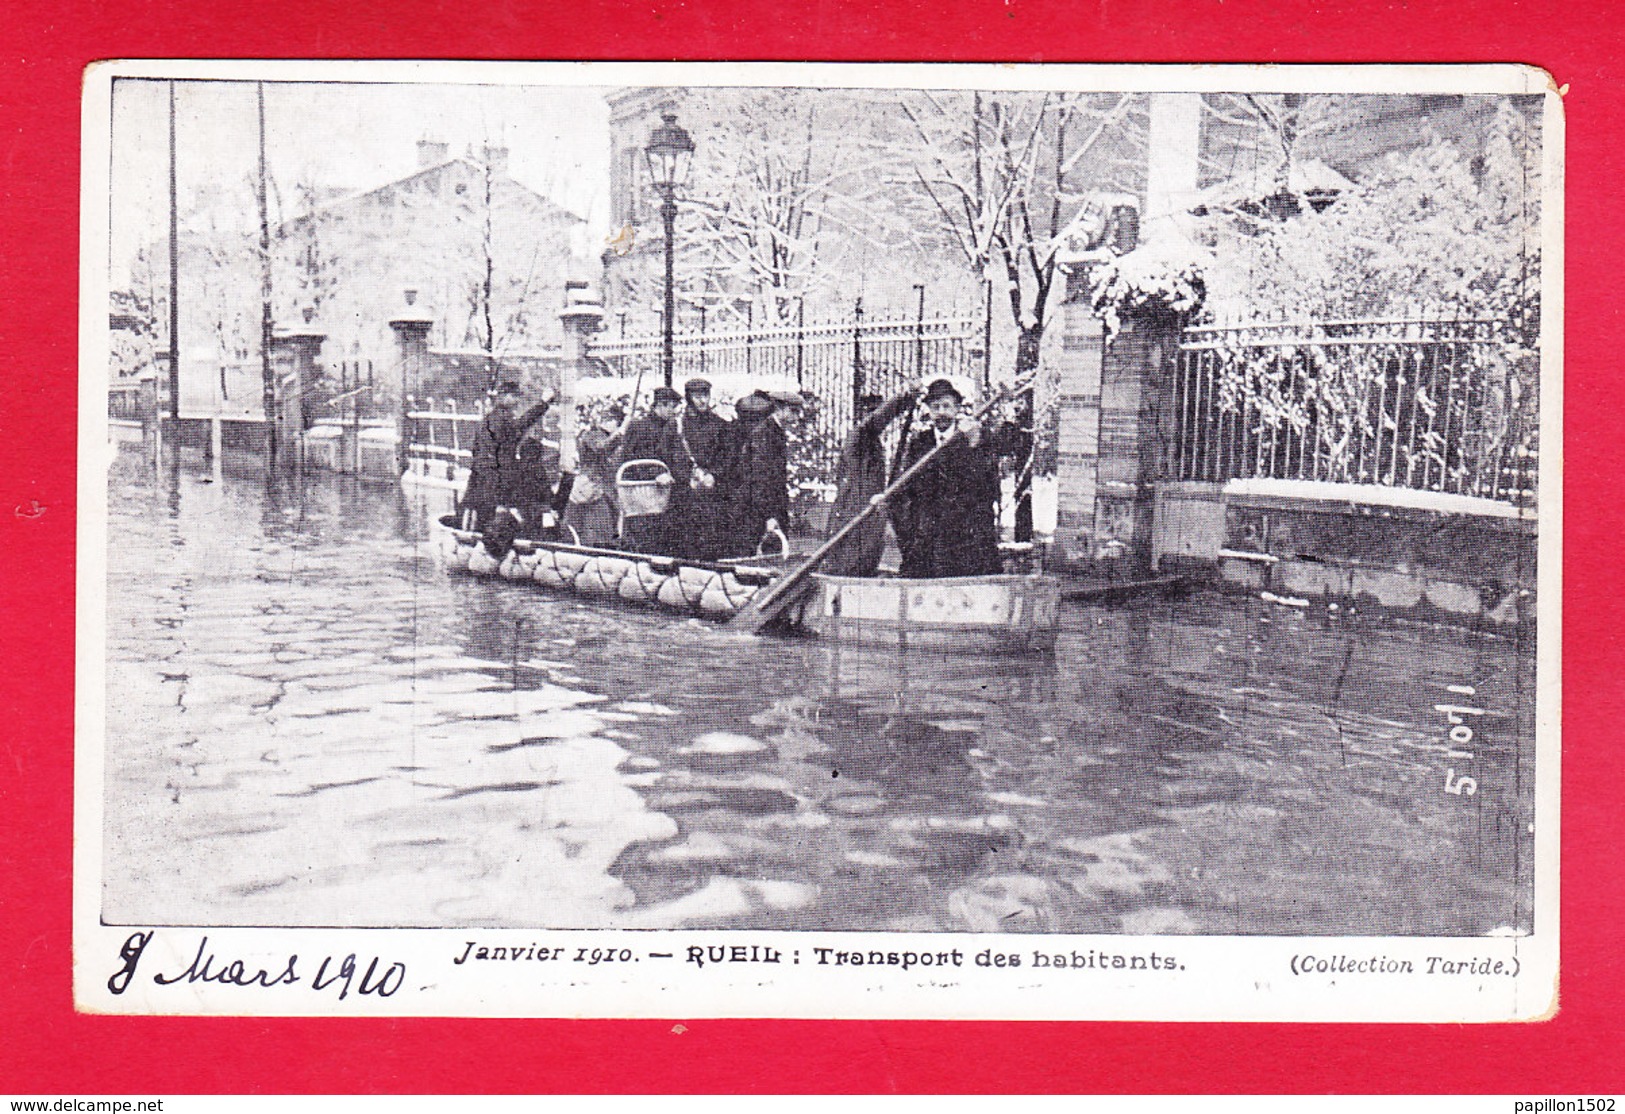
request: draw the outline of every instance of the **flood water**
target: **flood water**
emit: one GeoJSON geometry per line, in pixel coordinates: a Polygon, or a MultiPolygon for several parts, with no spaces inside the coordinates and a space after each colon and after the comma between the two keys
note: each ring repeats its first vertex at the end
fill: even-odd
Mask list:
{"type": "Polygon", "coordinates": [[[324,475],[270,485],[246,471],[212,484],[196,461],[161,469],[127,451],[110,473],[103,918],[117,924],[679,927],[1218,934],[1472,934],[1532,928],[1533,656],[1505,639],[1213,593],[1106,606],[1066,605],[1055,657],[1025,660],[866,651],[809,641],[739,638],[713,624],[550,594],[537,587],[442,572],[419,515],[393,490],[324,475]],[[1465,742],[1438,705],[1473,706],[1465,742]]]}

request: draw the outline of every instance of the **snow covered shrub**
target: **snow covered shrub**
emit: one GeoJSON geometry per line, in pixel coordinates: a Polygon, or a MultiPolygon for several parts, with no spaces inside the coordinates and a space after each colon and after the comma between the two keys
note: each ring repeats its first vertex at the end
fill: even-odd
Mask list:
{"type": "Polygon", "coordinates": [[[1125,314],[1135,313],[1189,319],[1203,307],[1207,292],[1206,272],[1212,264],[1208,253],[1192,245],[1172,241],[1146,245],[1122,255],[1112,255],[1095,264],[1089,275],[1091,305],[1103,319],[1109,336],[1116,333],[1125,314]]]}

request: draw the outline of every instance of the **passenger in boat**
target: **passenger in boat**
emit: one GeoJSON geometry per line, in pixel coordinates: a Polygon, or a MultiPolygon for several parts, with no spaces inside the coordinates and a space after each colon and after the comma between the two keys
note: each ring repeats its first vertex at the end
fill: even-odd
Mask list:
{"type": "Polygon", "coordinates": [[[565,520],[576,530],[582,544],[597,547],[608,547],[617,543],[619,532],[615,471],[621,445],[630,424],[626,408],[618,403],[612,403],[599,418],[597,426],[582,432],[577,438],[578,466],[565,520]]]}
{"type": "Polygon", "coordinates": [[[736,479],[733,502],[733,549],[740,554],[754,553],[766,535],[787,529],[789,513],[788,480],[788,442],[785,427],[799,411],[802,399],[793,393],[770,394],[757,390],[735,404],[744,426],[735,467],[736,479]]]}
{"type": "Polygon", "coordinates": [[[910,535],[903,549],[902,575],[913,579],[997,574],[1003,570],[997,544],[996,510],[1000,495],[998,456],[976,422],[960,417],[964,399],[949,380],[939,378],[928,385],[924,396],[932,426],[909,439],[901,464],[905,470],[941,444],[945,446],[899,494],[895,501],[910,535]]]}
{"type": "Polygon", "coordinates": [[[521,441],[512,460],[505,463],[500,503],[483,532],[483,544],[493,558],[501,561],[517,538],[535,541],[553,541],[562,539],[562,515],[570,497],[575,478],[572,463],[560,461],[561,475],[556,485],[551,478],[551,468],[555,453],[538,435],[530,434],[521,441]]]}
{"type": "Polygon", "coordinates": [[[516,418],[515,411],[521,397],[520,384],[510,380],[499,385],[489,411],[478,427],[472,447],[470,475],[460,505],[460,513],[463,529],[481,529],[489,521],[502,496],[504,464],[510,467],[524,434],[543,417],[553,398],[551,390],[545,392],[541,401],[516,418]]]}
{"type": "MultiPolygon", "coordinates": [[[[653,392],[650,413],[632,421],[623,439],[619,463],[635,460],[659,460],[672,473],[674,489],[682,481],[680,465],[685,459],[676,425],[676,416],[684,400],[673,388],[661,386],[653,392]]],[[[673,553],[669,505],[667,511],[657,515],[628,515],[623,522],[623,547],[633,552],[669,555],[673,553]]]]}
{"type": "MultiPolygon", "coordinates": [[[[825,538],[832,537],[848,522],[859,515],[887,486],[887,462],[882,437],[890,423],[917,405],[919,390],[912,388],[884,401],[880,395],[865,395],[859,401],[859,420],[844,442],[836,473],[837,494],[831,512],[825,538]]],[[[872,576],[877,572],[886,541],[887,520],[885,514],[875,513],[857,527],[828,558],[823,570],[835,575],[872,576]]]]}
{"type": "Polygon", "coordinates": [[[734,485],[733,464],[737,456],[734,440],[734,424],[715,413],[711,404],[712,384],[697,377],[684,384],[685,406],[676,419],[676,430],[686,468],[673,468],[674,483],[668,515],[669,531],[677,550],[676,556],[709,561],[723,557],[730,548],[728,495],[734,485]]]}

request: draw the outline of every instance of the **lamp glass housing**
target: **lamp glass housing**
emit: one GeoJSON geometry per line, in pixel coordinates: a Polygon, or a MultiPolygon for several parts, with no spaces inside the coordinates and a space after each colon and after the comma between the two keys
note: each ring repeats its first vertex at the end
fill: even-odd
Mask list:
{"type": "Polygon", "coordinates": [[[667,113],[663,115],[663,123],[653,131],[645,150],[651,181],[668,197],[686,184],[695,146],[688,132],[676,123],[675,114],[667,113]]]}

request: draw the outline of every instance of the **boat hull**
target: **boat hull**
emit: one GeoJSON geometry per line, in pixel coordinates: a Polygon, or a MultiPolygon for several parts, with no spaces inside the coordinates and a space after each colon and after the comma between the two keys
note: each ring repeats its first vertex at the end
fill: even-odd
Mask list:
{"type": "Polygon", "coordinates": [[[895,578],[859,578],[816,575],[817,589],[795,616],[798,626],[822,637],[875,646],[978,653],[1044,653],[1055,646],[1060,587],[1056,579],[1039,575],[1005,575],[919,580],[895,578]]]}
{"type": "Polygon", "coordinates": [[[709,564],[683,562],[670,558],[556,543],[520,541],[499,561],[484,549],[480,533],[457,528],[448,517],[438,520],[435,531],[438,555],[447,569],[534,583],[590,598],[611,599],[709,618],[726,619],[738,612],[773,576],[769,573],[709,564]]]}
{"type": "MultiPolygon", "coordinates": [[[[813,591],[787,614],[789,627],[827,639],[883,647],[962,653],[1028,654],[1052,651],[1055,643],[1060,586],[1056,578],[1039,575],[1006,575],[925,580],[843,577],[813,574],[813,591]]],[[[450,570],[536,583],[550,589],[720,620],[733,616],[782,573],[777,564],[707,563],[557,543],[520,541],[499,561],[486,552],[479,532],[461,530],[450,515],[435,524],[436,549],[443,564],[450,570]]]]}

